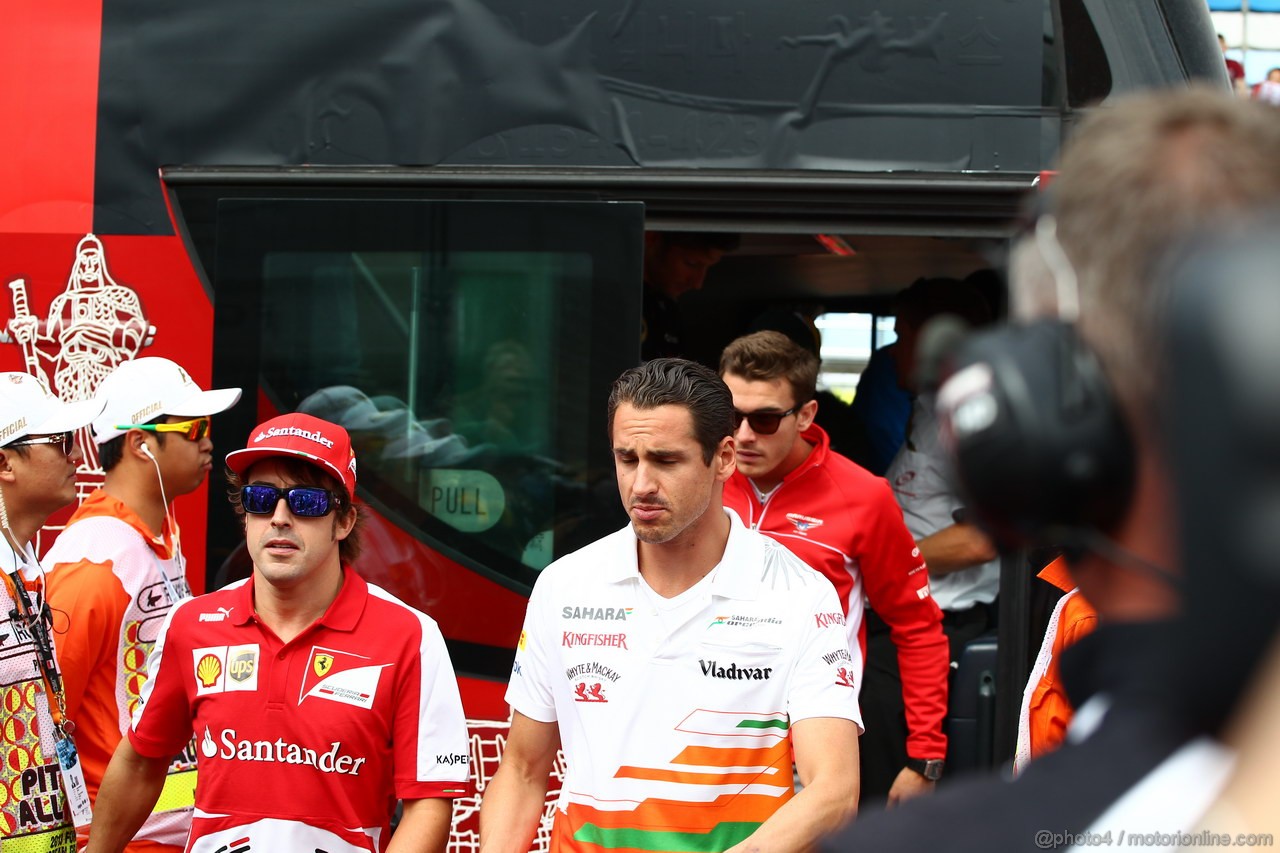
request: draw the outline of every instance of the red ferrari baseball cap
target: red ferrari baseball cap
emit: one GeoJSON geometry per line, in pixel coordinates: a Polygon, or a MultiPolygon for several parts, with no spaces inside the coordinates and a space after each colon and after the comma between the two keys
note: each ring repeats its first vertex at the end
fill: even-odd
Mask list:
{"type": "Polygon", "coordinates": [[[246,470],[257,462],[267,458],[284,456],[301,458],[325,470],[339,479],[345,488],[349,499],[354,499],[356,483],[356,461],[347,431],[339,425],[302,413],[291,413],[268,420],[253,430],[246,448],[228,453],[225,464],[238,476],[243,476],[246,470]]]}

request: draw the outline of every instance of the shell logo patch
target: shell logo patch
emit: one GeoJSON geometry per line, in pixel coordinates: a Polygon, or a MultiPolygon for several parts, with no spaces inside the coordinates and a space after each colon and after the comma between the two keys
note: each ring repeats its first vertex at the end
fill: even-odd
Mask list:
{"type": "Polygon", "coordinates": [[[300,691],[299,705],[309,698],[324,699],[371,710],[375,701],[382,670],[393,664],[372,664],[369,657],[339,650],[313,646],[300,691]]]}
{"type": "Polygon", "coordinates": [[[212,654],[205,654],[198,661],[195,671],[197,679],[201,687],[207,689],[211,688],[218,683],[222,676],[222,664],[220,658],[212,654]]]}
{"type": "Polygon", "coordinates": [[[240,645],[197,648],[192,651],[197,696],[239,691],[256,691],[258,687],[258,673],[259,647],[257,643],[240,645]]]}

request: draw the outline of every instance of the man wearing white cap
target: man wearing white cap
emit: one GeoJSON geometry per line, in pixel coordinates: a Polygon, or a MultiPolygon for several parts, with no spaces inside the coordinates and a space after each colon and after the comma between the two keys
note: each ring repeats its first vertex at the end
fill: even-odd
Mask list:
{"type": "Polygon", "coordinates": [[[233,503],[242,517],[254,568],[251,578],[173,607],[148,662],[151,674],[128,732],[111,760],[97,802],[88,852],[121,851],[162,790],[168,758],[196,735],[200,782],[188,848],[193,853],[235,850],[323,850],[327,853],[443,853],[450,824],[451,798],[468,795],[469,744],[457,685],[440,630],[433,620],[363,580],[349,565],[358,552],[359,515],[355,504],[356,460],[343,427],[298,412],[267,421],[252,432],[247,448],[228,454],[233,503]],[[395,800],[403,800],[403,816],[393,837],[389,827],[395,800]]]}
{"type": "Polygon", "coordinates": [[[75,443],[75,431],[87,425],[101,407],[91,402],[64,404],[51,395],[39,380],[25,373],[0,373],[0,529],[4,542],[0,547],[3,582],[0,586],[0,729],[5,740],[3,790],[5,795],[0,803],[0,832],[5,850],[74,850],[75,834],[69,814],[78,825],[89,822],[89,800],[72,738],[73,721],[66,716],[61,677],[53,649],[51,610],[41,600],[39,565],[30,542],[49,515],[74,501],[76,468],[83,456],[75,443]]]}
{"type": "MultiPolygon", "coordinates": [[[[95,798],[109,761],[128,724],[147,676],[146,661],[168,609],[189,594],[178,528],[171,512],[171,501],[202,486],[211,467],[210,416],[229,409],[242,395],[238,388],[203,391],[181,366],[165,358],[147,357],[121,363],[99,386],[97,398],[105,407],[91,424],[105,483],[86,498],[44,558],[50,607],[67,615],[67,629],[58,634],[58,659],[63,671],[68,714],[78,723],[77,742],[91,799],[95,798]]],[[[128,849],[180,851],[185,843],[194,804],[195,758],[192,749],[183,749],[173,760],[157,807],[128,849]]]]}

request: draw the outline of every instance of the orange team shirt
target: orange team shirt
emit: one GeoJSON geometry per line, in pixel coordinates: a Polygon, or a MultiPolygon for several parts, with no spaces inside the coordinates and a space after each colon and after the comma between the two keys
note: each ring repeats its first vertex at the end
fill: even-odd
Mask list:
{"type": "MultiPolygon", "coordinates": [[[[78,508],[43,560],[49,604],[54,613],[55,646],[64,681],[68,719],[76,724],[75,737],[90,797],[95,800],[108,763],[128,724],[147,676],[146,660],[172,604],[173,593],[190,595],[174,551],[172,530],[155,537],[132,509],[99,488],[78,508]]],[[[127,851],[183,850],[194,809],[195,754],[191,746],[172,761],[158,803],[127,851]]]]}
{"type": "Polygon", "coordinates": [[[1065,558],[1059,557],[1041,570],[1038,577],[1067,592],[1057,604],[1026,689],[1019,723],[1018,742],[1014,766],[1015,773],[1020,772],[1030,760],[1057,747],[1063,740],[1074,712],[1061,682],[1059,659],[1064,650],[1095,629],[1097,621],[1097,612],[1075,587],[1066,566],[1065,558]]]}

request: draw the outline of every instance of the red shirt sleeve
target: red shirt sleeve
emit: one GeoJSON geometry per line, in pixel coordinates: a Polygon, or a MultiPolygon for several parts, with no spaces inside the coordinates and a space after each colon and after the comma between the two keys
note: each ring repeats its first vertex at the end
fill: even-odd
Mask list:
{"type": "Polygon", "coordinates": [[[867,501],[870,524],[865,526],[858,558],[866,595],[871,607],[888,625],[898,658],[908,733],[906,752],[910,757],[921,759],[945,758],[946,737],[941,730],[947,707],[950,658],[948,641],[942,630],[942,614],[928,591],[928,573],[923,559],[905,523],[887,482],[877,479],[872,500],[867,501]]]}
{"type": "Polygon", "coordinates": [[[469,775],[470,746],[458,685],[442,635],[435,624],[422,619],[419,623],[420,644],[408,651],[401,682],[397,687],[392,736],[394,755],[394,783],[396,796],[402,799],[465,797],[473,791],[469,775]]]}

